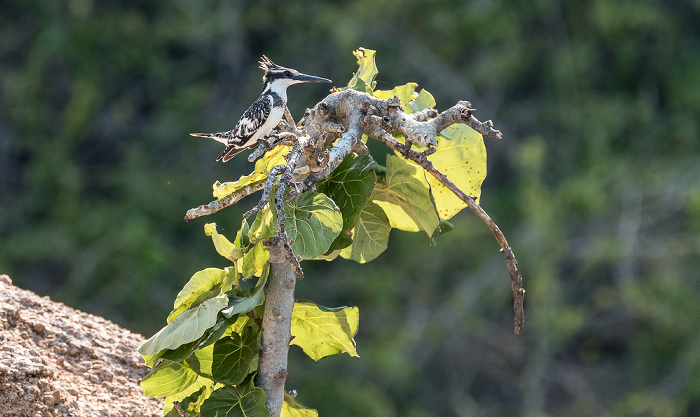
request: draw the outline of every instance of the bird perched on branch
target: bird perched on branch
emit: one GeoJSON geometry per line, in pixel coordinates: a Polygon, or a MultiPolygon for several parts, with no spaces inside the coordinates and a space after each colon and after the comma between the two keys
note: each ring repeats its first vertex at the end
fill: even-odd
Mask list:
{"type": "Polygon", "coordinates": [[[219,133],[191,133],[192,136],[210,138],[227,145],[225,149],[217,159],[226,162],[242,151],[256,146],[275,128],[282,119],[286,108],[287,100],[287,89],[290,85],[300,83],[331,83],[329,79],[302,74],[299,71],[274,64],[270,59],[263,55],[259,67],[265,71],[263,78],[264,87],[260,97],[245,111],[233,130],[219,133]]]}

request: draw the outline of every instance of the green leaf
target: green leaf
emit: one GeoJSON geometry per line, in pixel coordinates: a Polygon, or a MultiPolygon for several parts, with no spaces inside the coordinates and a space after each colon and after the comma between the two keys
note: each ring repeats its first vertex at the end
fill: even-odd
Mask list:
{"type": "Polygon", "coordinates": [[[374,80],[378,72],[375,61],[375,55],[376,51],[364,48],[360,48],[357,50],[353,51],[353,53],[357,59],[358,69],[348,84],[348,88],[354,89],[365,92],[371,93],[376,84],[374,80]]]}
{"type": "Polygon", "coordinates": [[[353,338],[357,331],[359,323],[359,309],[355,307],[325,308],[310,302],[296,302],[292,311],[291,332],[293,338],[291,344],[300,346],[307,355],[315,360],[331,355],[344,352],[354,357],[358,357],[353,338]]]}
{"type": "Polygon", "coordinates": [[[216,223],[207,223],[204,227],[205,234],[212,237],[213,242],[216,250],[220,255],[234,262],[243,256],[242,250],[229,241],[224,235],[218,233],[216,227],[216,223]]]}
{"type": "Polygon", "coordinates": [[[269,250],[260,242],[259,242],[243,256],[241,263],[241,272],[244,279],[252,278],[254,276],[261,277],[264,272],[269,266],[269,250]]]}
{"type": "Polygon", "coordinates": [[[264,173],[266,177],[274,167],[279,165],[283,165],[287,163],[285,156],[292,149],[290,146],[280,145],[266,152],[264,156],[256,161],[254,171],[260,173],[264,173]]]}
{"type": "Polygon", "coordinates": [[[221,286],[228,274],[233,273],[233,271],[225,270],[214,268],[208,268],[197,272],[193,275],[178,294],[174,303],[174,308],[166,320],[170,322],[183,312],[200,304],[204,301],[220,294],[221,290],[221,286]]]}
{"type": "Polygon", "coordinates": [[[248,175],[241,176],[238,181],[232,182],[220,183],[217,181],[213,186],[213,193],[214,197],[220,199],[249,186],[253,186],[266,181],[270,171],[274,166],[287,163],[283,156],[292,148],[288,146],[279,146],[267,152],[255,165],[254,172],[248,175]]]}
{"type": "MultiPolygon", "coordinates": [[[[481,190],[481,185],[485,178],[487,169],[486,151],[482,135],[465,125],[455,124],[442,131],[441,135],[437,137],[438,141],[437,151],[428,157],[434,165],[464,192],[476,198],[477,204],[481,190]]],[[[453,193],[433,177],[429,175],[428,180],[432,187],[432,193],[440,218],[450,219],[467,205],[453,193]]]]}
{"type": "MultiPolygon", "coordinates": [[[[272,211],[268,206],[262,210],[258,212],[254,221],[250,228],[248,235],[252,243],[256,243],[262,240],[275,236],[277,232],[276,219],[272,211]]],[[[272,201],[272,194],[271,199],[272,201]]]]}
{"type": "Polygon", "coordinates": [[[244,218],[242,221],[241,227],[237,233],[234,243],[237,247],[242,248],[246,248],[251,244],[249,236],[250,227],[247,222],[247,219],[244,218]]]}
{"type": "Polygon", "coordinates": [[[241,383],[249,373],[250,364],[258,353],[258,344],[257,333],[251,327],[246,327],[242,335],[233,332],[229,337],[222,338],[214,344],[213,355],[212,375],[215,381],[229,385],[237,385],[241,383]]]}
{"type": "Polygon", "coordinates": [[[283,405],[281,413],[281,417],[318,417],[318,413],[316,410],[307,408],[298,402],[291,396],[285,392],[283,405]]]}
{"type": "Polygon", "coordinates": [[[375,162],[370,156],[366,155],[355,156],[351,154],[347,156],[333,172],[329,178],[317,187],[318,191],[327,195],[334,201],[340,210],[343,218],[343,229],[348,230],[356,223],[362,210],[368,201],[376,182],[376,175],[374,171],[375,162]]]}
{"type": "Polygon", "coordinates": [[[411,82],[401,86],[398,86],[391,90],[380,90],[374,91],[373,95],[378,98],[383,99],[387,99],[392,97],[395,95],[399,97],[402,106],[406,106],[407,103],[413,98],[414,98],[413,94],[418,84],[411,82]]]}
{"type": "Polygon", "coordinates": [[[244,387],[240,387],[224,386],[217,389],[202,403],[200,410],[202,417],[269,417],[269,413],[265,407],[265,394],[262,388],[254,387],[251,383],[244,387]]]}
{"type": "Polygon", "coordinates": [[[141,384],[144,394],[149,397],[164,397],[181,392],[186,389],[196,380],[198,376],[194,371],[180,363],[167,360],[164,360],[154,371],[145,377],[141,384]]]}
{"type": "Polygon", "coordinates": [[[373,202],[369,202],[361,213],[359,220],[352,231],[352,244],[340,251],[340,256],[346,259],[354,260],[359,263],[365,263],[374,259],[387,249],[391,227],[389,221],[383,209],[373,202]]]}
{"type": "Polygon", "coordinates": [[[331,245],[328,251],[324,254],[314,259],[324,259],[329,260],[326,258],[332,254],[332,253],[340,250],[346,248],[352,244],[352,228],[350,231],[344,230],[339,234],[331,245]]]}
{"type": "Polygon", "coordinates": [[[296,254],[303,258],[312,259],[328,251],[329,247],[342,230],[343,220],[340,211],[332,200],[325,195],[317,192],[308,191],[304,193],[285,207],[286,229],[292,248],[296,254]]]}
{"type": "Polygon", "coordinates": [[[408,114],[414,113],[422,110],[426,108],[434,108],[436,104],[434,97],[430,93],[424,89],[420,89],[422,90],[417,94],[414,93],[411,100],[405,105],[405,112],[408,114]]]}
{"type": "Polygon", "coordinates": [[[213,362],[213,344],[201,349],[195,350],[193,352],[185,361],[190,368],[199,375],[212,378],[212,372],[211,370],[213,362]]]}
{"type": "Polygon", "coordinates": [[[441,219],[438,227],[435,231],[431,237],[431,244],[435,244],[435,243],[434,239],[439,236],[446,233],[451,231],[454,229],[454,225],[450,222],[446,220],[441,219]]]}
{"type": "Polygon", "coordinates": [[[224,325],[219,330],[212,333],[211,338],[201,342],[198,347],[186,360],[187,365],[191,367],[195,372],[202,376],[209,378],[213,378],[211,369],[213,362],[213,357],[214,343],[224,337],[229,336],[235,332],[241,333],[248,324],[249,320],[247,316],[240,316],[227,319],[223,321],[224,325]]]}
{"type": "Polygon", "coordinates": [[[182,313],[176,317],[162,329],[157,333],[146,341],[138,350],[142,355],[154,355],[165,349],[175,349],[180,346],[197,340],[209,329],[217,323],[217,316],[220,310],[226,307],[228,303],[228,297],[223,294],[207,300],[197,306],[182,313]]]}
{"type": "Polygon", "coordinates": [[[260,279],[260,282],[252,289],[249,297],[229,296],[229,303],[227,308],[221,311],[222,315],[226,317],[231,317],[237,314],[246,313],[252,310],[256,307],[264,302],[265,298],[264,288],[267,277],[260,279]]]}
{"type": "Polygon", "coordinates": [[[178,411],[174,409],[173,402],[178,401],[186,412],[192,417],[199,416],[199,408],[201,404],[213,391],[213,381],[205,378],[199,377],[195,383],[191,384],[189,388],[173,395],[167,396],[164,401],[164,410],[163,408],[164,417],[181,417],[178,411]]]}
{"type": "Polygon", "coordinates": [[[429,185],[425,177],[425,172],[421,167],[411,164],[400,158],[393,155],[388,155],[386,169],[386,183],[377,183],[372,195],[371,200],[383,209],[392,227],[402,230],[415,232],[421,230],[425,231],[430,238],[439,224],[439,219],[431,197],[429,185]]]}

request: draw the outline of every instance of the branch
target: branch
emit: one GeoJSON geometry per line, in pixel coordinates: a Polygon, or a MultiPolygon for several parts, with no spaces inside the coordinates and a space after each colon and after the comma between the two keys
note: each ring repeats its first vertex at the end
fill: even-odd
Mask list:
{"type": "Polygon", "coordinates": [[[234,204],[243,198],[264,188],[264,183],[257,183],[259,184],[250,185],[227,196],[213,201],[206,205],[202,205],[198,207],[188,210],[184,218],[187,221],[203,216],[212,214],[222,209],[234,204]]]}
{"type": "Polygon", "coordinates": [[[265,405],[269,412],[271,417],[279,417],[284,399],[284,387],[287,375],[287,361],[289,346],[291,339],[290,329],[292,312],[294,303],[294,291],[296,280],[292,266],[288,261],[284,243],[279,237],[274,237],[263,242],[269,251],[271,267],[267,285],[264,313],[262,323],[262,341],[260,347],[260,355],[257,379],[257,385],[265,391],[266,397],[265,405]]]}
{"type": "Polygon", "coordinates": [[[501,230],[485,211],[477,204],[473,197],[466,194],[458,187],[444,174],[437,169],[427,157],[430,151],[418,152],[407,147],[385,132],[370,125],[368,131],[392,149],[404,155],[421,166],[441,183],[466,203],[471,210],[485,222],[501,247],[510,276],[514,302],[515,324],[514,333],[519,334],[521,329],[524,325],[524,308],[523,304],[525,291],[523,287],[522,277],[519,271],[517,261],[510,246],[501,230]]]}

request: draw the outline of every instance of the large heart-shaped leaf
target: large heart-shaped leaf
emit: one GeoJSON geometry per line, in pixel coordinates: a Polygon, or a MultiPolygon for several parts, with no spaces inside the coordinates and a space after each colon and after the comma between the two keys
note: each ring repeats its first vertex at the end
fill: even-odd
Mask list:
{"type": "Polygon", "coordinates": [[[291,326],[291,333],[293,337],[291,344],[300,346],[308,356],[315,360],[331,355],[344,352],[354,357],[358,357],[353,338],[357,331],[359,324],[359,309],[355,307],[325,308],[310,302],[296,302],[293,308],[291,326]]]}
{"type": "Polygon", "coordinates": [[[342,230],[343,220],[340,211],[332,200],[322,193],[308,191],[300,195],[298,199],[285,206],[286,227],[287,235],[291,241],[292,248],[296,254],[303,258],[312,259],[328,251],[329,247],[342,230]]]}
{"type": "Polygon", "coordinates": [[[213,355],[212,375],[215,381],[229,385],[237,385],[241,383],[249,373],[250,363],[254,359],[258,352],[258,347],[257,334],[251,327],[246,327],[242,335],[234,333],[227,337],[220,339],[214,344],[213,355]]]}

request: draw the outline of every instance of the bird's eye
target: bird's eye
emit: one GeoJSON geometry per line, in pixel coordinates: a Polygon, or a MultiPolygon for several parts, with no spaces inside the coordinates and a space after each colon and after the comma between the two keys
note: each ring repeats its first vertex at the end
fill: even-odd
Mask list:
{"type": "Polygon", "coordinates": [[[290,71],[288,70],[284,72],[285,76],[290,76],[292,75],[290,71]]]}

